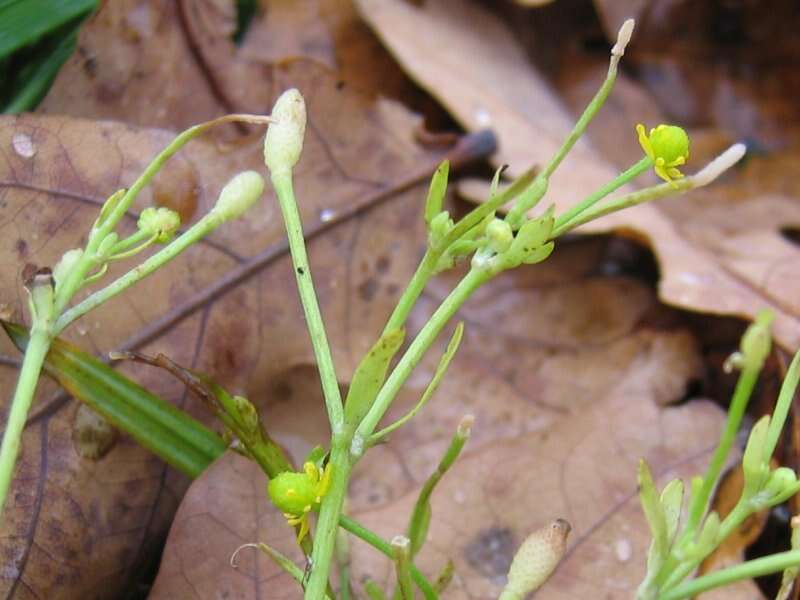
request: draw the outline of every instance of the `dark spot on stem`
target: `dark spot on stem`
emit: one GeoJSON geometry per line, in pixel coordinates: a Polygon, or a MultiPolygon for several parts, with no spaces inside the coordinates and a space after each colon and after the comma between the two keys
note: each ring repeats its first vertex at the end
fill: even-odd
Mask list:
{"type": "Polygon", "coordinates": [[[305,273],[305,271],[303,267],[297,267],[297,273],[300,275],[304,275],[305,273]]]}

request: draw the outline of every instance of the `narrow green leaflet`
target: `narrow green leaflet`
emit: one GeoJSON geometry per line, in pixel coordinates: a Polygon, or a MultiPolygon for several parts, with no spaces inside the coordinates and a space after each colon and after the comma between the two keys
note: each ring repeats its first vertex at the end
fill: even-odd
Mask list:
{"type": "Polygon", "coordinates": [[[375,344],[357,367],[353,376],[345,402],[345,425],[350,431],[354,431],[369,410],[386,377],[387,370],[392,359],[403,343],[405,333],[403,329],[395,329],[384,334],[375,344]]]}

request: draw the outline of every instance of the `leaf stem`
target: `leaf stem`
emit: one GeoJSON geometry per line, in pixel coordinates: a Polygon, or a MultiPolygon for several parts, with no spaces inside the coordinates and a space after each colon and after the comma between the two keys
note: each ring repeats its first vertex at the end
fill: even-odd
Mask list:
{"type": "Polygon", "coordinates": [[[401,387],[415,368],[447,322],[476,289],[490,278],[491,274],[483,269],[471,269],[468,273],[451,292],[434,313],[416,337],[380,390],[372,406],[361,422],[353,438],[350,450],[351,455],[356,461],[366,449],[367,442],[401,387]]]}
{"type": "Polygon", "coordinates": [[[659,600],[678,600],[695,596],[708,590],[726,585],[741,580],[753,578],[784,570],[784,569],[800,565],[800,550],[792,550],[767,556],[730,567],[683,583],[659,596],[659,600]]]}
{"type": "MultiPolygon", "coordinates": [[[[382,538],[359,523],[343,514],[339,516],[339,526],[375,548],[389,558],[393,558],[393,550],[391,544],[382,539],[382,538]]],[[[426,600],[437,600],[438,596],[433,586],[421,572],[411,563],[410,569],[412,578],[417,586],[421,591],[426,600]]]]}
{"type": "Polygon", "coordinates": [[[701,521],[707,510],[710,496],[714,488],[739,428],[747,404],[758,377],[760,366],[745,365],[739,377],[729,409],[725,427],[719,444],[715,450],[703,479],[703,483],[698,492],[691,500],[687,522],[681,542],[688,539],[692,539],[701,521]]]}
{"type": "Polygon", "coordinates": [[[52,275],[35,274],[29,290],[32,324],[30,340],[24,356],[14,396],[11,403],[5,430],[0,448],[0,514],[1,516],[10,487],[21,443],[22,434],[30,407],[33,401],[42,367],[53,337],[51,330],[53,314],[53,284],[52,275]]]}
{"type": "Polygon", "coordinates": [[[571,221],[579,216],[609,194],[631,181],[653,166],[653,161],[648,157],[644,157],[618,176],[557,217],[554,226],[554,236],[556,236],[556,231],[560,228],[568,226],[571,221]]]}
{"type": "Polygon", "coordinates": [[[301,222],[293,190],[291,171],[276,171],[271,173],[271,179],[277,194],[287,232],[291,255],[299,292],[320,375],[328,417],[335,438],[342,429],[344,421],[342,400],[324,325],[315,292],[305,246],[301,222]]]}

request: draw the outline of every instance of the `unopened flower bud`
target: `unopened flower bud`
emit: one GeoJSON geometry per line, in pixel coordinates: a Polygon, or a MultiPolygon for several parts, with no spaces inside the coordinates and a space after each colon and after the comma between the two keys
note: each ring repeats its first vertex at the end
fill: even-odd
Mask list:
{"type": "Polygon", "coordinates": [[[486,234],[489,246],[495,253],[502,253],[509,249],[514,239],[513,233],[510,225],[501,219],[495,219],[486,226],[486,234]]]}
{"type": "Polygon", "coordinates": [[[521,600],[529,594],[541,587],[554,571],[564,554],[566,547],[566,540],[571,528],[568,522],[562,519],[558,520],[532,533],[522,544],[515,555],[508,574],[508,582],[500,596],[500,600],[521,600]]]}
{"type": "Polygon", "coordinates": [[[180,226],[180,217],[177,212],[165,207],[148,207],[142,211],[138,220],[137,225],[139,229],[146,232],[151,236],[155,236],[155,241],[162,244],[170,241],[174,236],[180,226]]]}
{"type": "Polygon", "coordinates": [[[227,221],[238,218],[258,200],[264,190],[264,179],[254,171],[246,171],[238,174],[226,184],[220,193],[218,200],[211,213],[220,217],[223,221],[227,221]]]}
{"type": "Polygon", "coordinates": [[[56,287],[64,280],[83,255],[83,250],[79,248],[75,248],[67,251],[53,268],[53,279],[54,277],[56,287]]]}
{"type": "Polygon", "coordinates": [[[265,139],[264,148],[265,163],[272,174],[289,171],[293,168],[298,161],[303,147],[304,134],[306,123],[306,111],[304,99],[297,89],[289,89],[280,96],[274,105],[271,116],[274,120],[268,127],[265,139]]]}
{"type": "Polygon", "coordinates": [[[236,395],[232,397],[235,405],[244,426],[248,432],[252,433],[258,430],[260,422],[258,412],[252,403],[245,397],[236,395]]]}
{"type": "Polygon", "coordinates": [[[772,472],[765,486],[765,490],[769,498],[779,497],[791,489],[796,485],[797,481],[796,475],[792,469],[787,467],[779,467],[772,472]]]}

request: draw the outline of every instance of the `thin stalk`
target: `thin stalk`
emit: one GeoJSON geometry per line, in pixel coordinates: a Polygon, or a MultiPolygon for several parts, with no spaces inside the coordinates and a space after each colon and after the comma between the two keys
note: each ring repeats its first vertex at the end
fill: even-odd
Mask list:
{"type": "Polygon", "coordinates": [[[739,428],[745,410],[749,399],[758,377],[760,366],[746,365],[740,375],[729,409],[725,428],[720,441],[713,455],[699,491],[691,500],[687,522],[682,541],[692,538],[707,510],[709,500],[739,428]]]}
{"type": "Polygon", "coordinates": [[[554,156],[542,172],[542,176],[548,179],[555,171],[566,156],[585,132],[589,124],[605,102],[614,85],[618,70],[618,64],[623,55],[633,27],[633,23],[626,21],[621,29],[616,43],[612,49],[607,75],[603,83],[583,112],[570,133],[554,156]]]}
{"type": "Polygon", "coordinates": [[[481,269],[471,269],[468,273],[451,292],[434,313],[416,337],[380,390],[371,408],[358,427],[354,436],[351,447],[351,456],[357,459],[364,453],[367,441],[400,389],[445,325],[455,313],[480,285],[486,282],[492,275],[481,269]]]}
{"type": "Polygon", "coordinates": [[[411,557],[415,556],[421,548],[427,536],[428,523],[430,519],[430,499],[436,486],[457,459],[470,435],[470,429],[474,420],[474,416],[468,415],[460,423],[457,430],[436,469],[428,478],[420,491],[408,525],[407,534],[411,542],[411,557]]]}
{"type": "Polygon", "coordinates": [[[682,193],[698,187],[692,177],[687,177],[682,179],[645,188],[619,197],[601,205],[592,207],[576,217],[565,223],[554,228],[551,236],[552,240],[586,223],[597,219],[608,214],[620,211],[634,206],[670,195],[682,193]]]}
{"type": "Polygon", "coordinates": [[[414,594],[410,568],[411,563],[410,558],[410,540],[404,536],[397,536],[391,542],[399,591],[399,595],[402,600],[414,600],[414,594]]]}
{"type": "Polygon", "coordinates": [[[705,575],[679,585],[659,596],[659,600],[680,600],[693,597],[703,592],[739,581],[769,574],[800,565],[800,550],[792,550],[757,559],[740,564],[705,575]]]}
{"type": "Polygon", "coordinates": [[[30,296],[30,307],[32,322],[30,341],[25,353],[16,389],[12,401],[0,450],[0,513],[1,515],[9,491],[20,446],[22,434],[30,407],[34,399],[39,377],[53,337],[52,328],[54,291],[52,274],[48,271],[35,274],[27,285],[30,296]]]}
{"type": "Polygon", "coordinates": [[[389,318],[383,332],[385,334],[403,326],[409,314],[434,272],[434,270],[444,250],[440,249],[434,250],[429,247],[389,318]]]}
{"type": "Polygon", "coordinates": [[[47,331],[38,328],[33,331],[25,354],[2,441],[0,448],[0,514],[1,514],[8,494],[27,416],[34,397],[42,367],[51,342],[51,337],[47,331]]]}
{"type": "Polygon", "coordinates": [[[204,217],[183,234],[161,250],[104,288],[99,290],[65,312],[58,318],[54,326],[54,335],[58,335],[65,327],[75,320],[133,285],[176,257],[190,246],[213,231],[224,221],[212,211],[204,217]]]}
{"type": "Polygon", "coordinates": [[[341,512],[347,490],[351,468],[347,439],[340,434],[335,434],[332,440],[331,455],[330,461],[332,473],[331,485],[321,504],[311,559],[313,566],[305,592],[305,600],[318,600],[322,598],[326,590],[335,544],[337,528],[342,516],[341,512]]]}
{"type": "Polygon", "coordinates": [[[343,405],[336,375],[324,325],[314,289],[309,263],[305,247],[301,221],[294,195],[291,171],[272,172],[271,178],[277,194],[287,232],[291,255],[300,296],[321,380],[328,418],[335,438],[341,430],[344,422],[343,405]]]}
{"type": "Polygon", "coordinates": [[[772,456],[777,445],[790,408],[798,386],[800,382],[800,352],[797,352],[792,360],[784,378],[776,405],[771,418],[764,450],[764,455],[767,459],[772,456]]]}
{"type": "MultiPolygon", "coordinates": [[[[389,558],[393,558],[393,550],[391,544],[359,523],[350,518],[345,515],[340,515],[339,522],[339,526],[370,545],[377,550],[389,558]]],[[[421,572],[411,563],[410,569],[412,579],[422,593],[426,600],[438,600],[438,595],[433,586],[421,572]]]]}
{"type": "Polygon", "coordinates": [[[580,202],[569,209],[557,217],[554,226],[554,230],[566,226],[575,218],[579,216],[609,194],[631,181],[653,166],[653,161],[648,157],[644,157],[614,179],[600,188],[580,202]]]}

